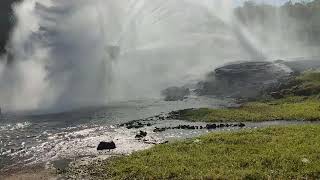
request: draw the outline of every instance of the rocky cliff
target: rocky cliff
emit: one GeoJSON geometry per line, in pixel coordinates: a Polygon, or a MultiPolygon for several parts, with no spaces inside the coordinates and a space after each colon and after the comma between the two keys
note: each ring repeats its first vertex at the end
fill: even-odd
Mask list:
{"type": "Polygon", "coordinates": [[[11,30],[14,24],[14,18],[12,8],[13,3],[16,3],[22,1],[20,0],[1,0],[0,3],[0,54],[4,52],[5,51],[5,47],[10,35],[11,30]]]}

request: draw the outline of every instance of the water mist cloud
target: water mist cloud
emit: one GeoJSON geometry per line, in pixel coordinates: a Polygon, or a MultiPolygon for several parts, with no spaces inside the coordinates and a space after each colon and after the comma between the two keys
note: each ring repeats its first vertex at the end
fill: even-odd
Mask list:
{"type": "Polygon", "coordinates": [[[255,35],[255,31],[251,31],[238,22],[233,13],[234,2],[230,0],[221,1],[161,0],[146,1],[142,0],[49,0],[25,0],[14,8],[18,21],[11,38],[8,57],[13,56],[14,62],[10,65],[4,63],[0,64],[0,101],[6,110],[43,110],[62,111],[85,106],[103,105],[113,101],[159,97],[160,91],[165,88],[172,85],[180,85],[201,77],[213,67],[229,61],[242,59],[269,58],[265,53],[268,47],[263,47],[255,35]]]}

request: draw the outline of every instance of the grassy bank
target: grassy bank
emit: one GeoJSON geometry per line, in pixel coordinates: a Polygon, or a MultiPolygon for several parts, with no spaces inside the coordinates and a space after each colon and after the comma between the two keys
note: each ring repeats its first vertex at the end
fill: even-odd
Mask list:
{"type": "MultiPolygon", "coordinates": [[[[212,133],[198,138],[162,145],[158,145],[146,151],[137,152],[129,156],[119,157],[87,165],[80,168],[69,169],[66,174],[76,178],[80,174],[88,175],[93,179],[315,179],[320,178],[320,125],[306,125],[282,127],[275,127],[252,130],[245,130],[233,132],[212,133]]],[[[171,113],[172,118],[193,121],[218,122],[247,121],[294,120],[304,120],[313,121],[320,120],[320,101],[319,97],[320,87],[320,72],[306,72],[283,85],[276,93],[280,99],[261,99],[255,102],[248,102],[237,108],[219,109],[191,109],[171,113]]]]}
{"type": "Polygon", "coordinates": [[[258,101],[245,103],[238,108],[218,109],[195,109],[185,110],[173,113],[172,116],[175,119],[179,119],[193,121],[218,122],[248,121],[253,121],[257,122],[261,121],[284,120],[304,120],[311,121],[320,120],[320,72],[314,71],[308,71],[290,80],[284,84],[275,92],[281,99],[263,98],[258,101]]]}
{"type": "Polygon", "coordinates": [[[243,104],[240,108],[216,109],[196,109],[184,110],[179,112],[177,118],[180,119],[192,121],[219,122],[252,121],[258,122],[260,121],[283,120],[303,120],[312,121],[320,119],[320,100],[317,98],[293,97],[288,97],[288,98],[263,102],[252,102],[243,104]]]}
{"type": "Polygon", "coordinates": [[[117,158],[103,162],[99,164],[90,165],[83,168],[94,179],[199,179],[258,179],[279,178],[283,179],[304,178],[320,178],[320,125],[305,125],[303,126],[275,127],[256,130],[247,130],[231,133],[214,133],[195,139],[163,145],[156,146],[149,150],[135,153],[129,156],[117,158]]]}

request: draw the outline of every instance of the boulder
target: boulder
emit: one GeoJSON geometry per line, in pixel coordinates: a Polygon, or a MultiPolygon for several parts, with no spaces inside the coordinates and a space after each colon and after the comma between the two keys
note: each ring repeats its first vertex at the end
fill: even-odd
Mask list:
{"type": "Polygon", "coordinates": [[[105,150],[111,150],[116,149],[116,144],[112,141],[108,142],[100,142],[97,148],[98,151],[105,150]]]}
{"type": "Polygon", "coordinates": [[[245,127],[246,125],[244,123],[240,123],[237,125],[241,128],[245,127]]]}
{"type": "Polygon", "coordinates": [[[216,129],[217,127],[217,125],[215,124],[207,124],[206,127],[206,129],[212,130],[210,129],[216,129]]]}
{"type": "Polygon", "coordinates": [[[199,95],[210,95],[225,96],[237,98],[254,98],[262,94],[269,89],[276,89],[283,81],[287,81],[291,76],[293,72],[289,67],[283,64],[279,63],[270,62],[262,61],[254,61],[252,62],[240,62],[227,65],[218,68],[213,72],[209,73],[206,79],[198,84],[198,88],[197,91],[199,95]]]}
{"type": "Polygon", "coordinates": [[[285,97],[280,93],[282,92],[272,92],[271,91],[270,96],[275,99],[280,99],[285,97]]]}
{"type": "Polygon", "coordinates": [[[189,88],[181,87],[171,87],[169,88],[168,88],[162,91],[161,93],[165,100],[166,101],[179,101],[185,99],[189,94],[190,96],[190,92],[189,88]]]}

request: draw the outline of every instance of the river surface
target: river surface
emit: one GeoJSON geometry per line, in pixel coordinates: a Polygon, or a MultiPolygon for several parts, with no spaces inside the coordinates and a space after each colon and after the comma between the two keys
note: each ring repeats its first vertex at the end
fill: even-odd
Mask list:
{"type": "MultiPolygon", "coordinates": [[[[160,100],[146,100],[115,103],[105,107],[85,108],[71,112],[55,114],[37,115],[22,115],[6,114],[2,116],[0,123],[0,172],[20,168],[29,165],[44,164],[51,165],[57,162],[69,160],[72,161],[82,158],[127,154],[131,153],[135,151],[149,148],[158,143],[180,139],[195,137],[209,132],[209,130],[203,129],[188,130],[172,129],[162,132],[152,132],[157,127],[172,127],[180,125],[190,125],[205,126],[205,123],[192,123],[184,121],[172,120],[155,120],[151,126],[147,126],[140,129],[128,129],[117,125],[133,120],[143,119],[157,115],[168,113],[172,111],[190,108],[198,108],[203,107],[216,108],[227,107],[235,105],[231,99],[220,99],[205,97],[191,97],[183,101],[173,102],[167,102],[160,100]],[[112,141],[116,143],[117,149],[110,152],[98,152],[96,149],[100,141],[112,141]],[[144,140],[139,140],[134,137],[141,130],[146,131],[148,134],[144,140]]],[[[245,123],[247,128],[253,128],[264,127],[274,125],[299,124],[305,122],[289,121],[271,121],[273,122],[251,123],[245,123]]],[[[214,131],[227,131],[239,129],[239,127],[214,129],[214,131]]]]}
{"type": "MultiPolygon", "coordinates": [[[[118,127],[117,125],[128,121],[145,118],[167,113],[171,111],[189,108],[210,107],[217,108],[231,105],[231,100],[225,99],[224,100],[204,97],[191,97],[183,101],[173,102],[167,102],[155,99],[114,103],[104,107],[85,108],[70,112],[55,114],[38,115],[16,114],[3,114],[0,121],[0,171],[31,164],[47,162],[62,159],[67,159],[85,156],[93,156],[97,155],[96,147],[100,141],[114,140],[117,144],[117,150],[112,152],[115,154],[125,154],[137,150],[144,149],[150,147],[152,143],[144,143],[133,139],[138,130],[130,130],[118,127]]],[[[152,135],[152,129],[146,130],[150,132],[150,142],[159,142],[169,136],[174,137],[187,136],[180,132],[175,132],[168,135],[152,135]]],[[[162,123],[169,123],[164,121],[162,123]]],[[[188,133],[195,133],[189,131],[188,133]]]]}

